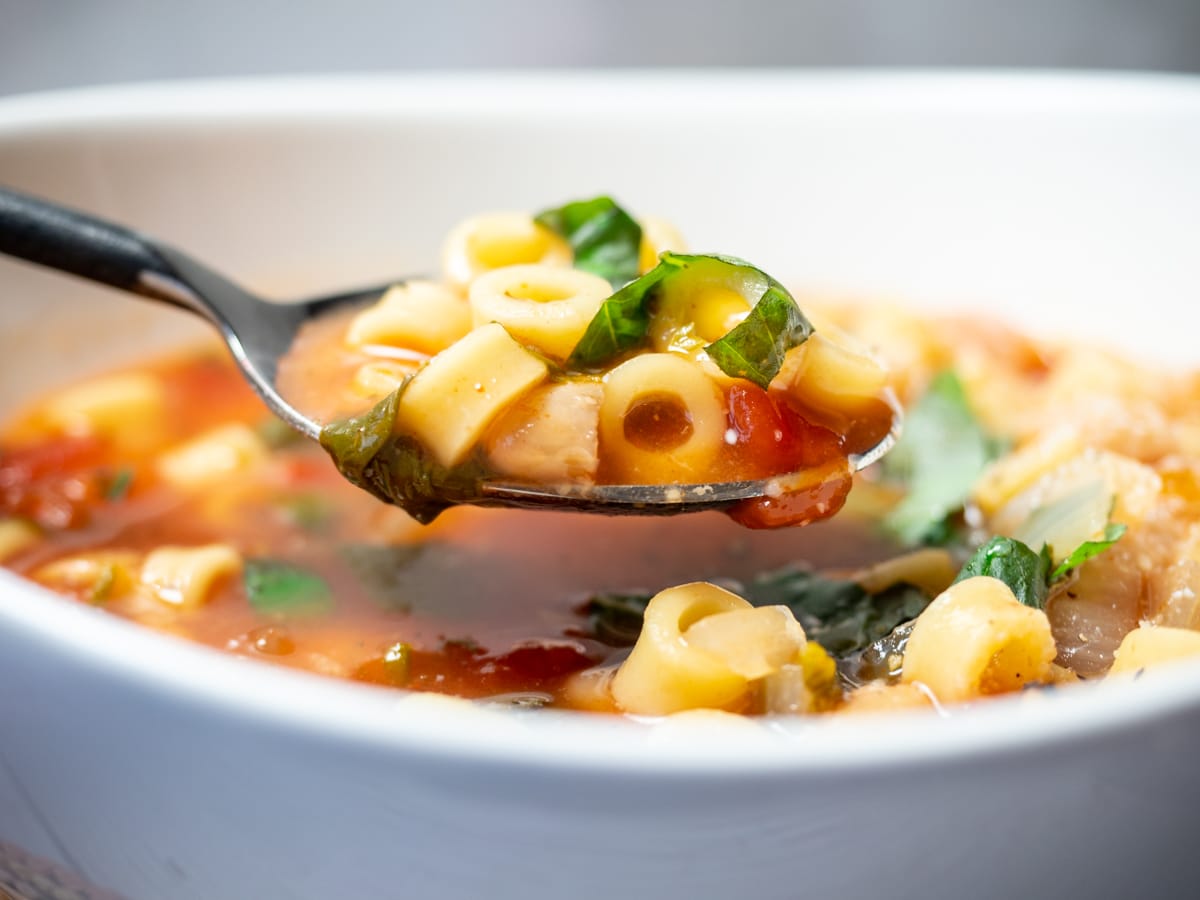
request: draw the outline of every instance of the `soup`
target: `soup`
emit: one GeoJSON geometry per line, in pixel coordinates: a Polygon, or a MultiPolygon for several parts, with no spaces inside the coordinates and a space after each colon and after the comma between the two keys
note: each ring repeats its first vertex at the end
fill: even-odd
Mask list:
{"type": "Polygon", "coordinates": [[[729,513],[750,528],[806,524],[836,513],[847,495],[853,460],[889,438],[897,414],[885,371],[872,356],[830,329],[817,333],[784,286],[745,260],[720,255],[684,253],[676,229],[654,219],[642,224],[606,196],[533,213],[486,214],[465,221],[446,238],[443,279],[399,283],[365,311],[306,328],[280,367],[280,388],[293,404],[326,424],[321,439],[349,480],[428,522],[453,503],[486,503],[489,484],[533,488],[559,496],[590,498],[597,486],[663,486],[666,499],[657,510],[680,509],[684,500],[708,500],[714,483],[756,482],[759,487],[729,513]]]}
{"type": "MultiPolygon", "coordinates": [[[[428,524],[349,485],[321,447],[294,435],[268,415],[224,357],[210,348],[111,374],[43,397],[6,426],[0,444],[0,557],[10,568],[58,592],[165,632],[255,659],[386,687],[439,692],[492,702],[657,716],[701,709],[747,714],[806,715],[942,706],[1124,673],[1200,654],[1200,433],[1189,420],[1200,386],[1193,374],[1158,372],[1093,347],[1033,341],[994,322],[917,316],[894,308],[804,297],[808,336],[785,352],[776,375],[792,382],[788,367],[823,334],[836,335],[847,388],[826,408],[874,412],[806,424],[794,447],[825,449],[842,465],[886,423],[876,373],[890,370],[890,385],[906,408],[906,434],[885,462],[860,475],[837,517],[801,529],[749,530],[721,514],[642,519],[455,507],[428,524]]],[[[353,341],[355,320],[322,322],[293,353],[290,388],[331,420],[418,380],[441,350],[353,341]]],[[[702,471],[705,477],[778,472],[800,457],[762,461],[779,440],[745,441],[728,385],[721,423],[736,453],[702,471]]],[[[674,445],[686,422],[666,401],[651,411],[627,404],[628,431],[620,438],[653,455],[674,445]]],[[[461,445],[491,466],[506,430],[461,445]]],[[[590,477],[605,480],[603,428],[593,426],[590,477]]],[[[687,341],[651,352],[697,361],[708,351],[687,341]]],[[[543,439],[520,459],[567,459],[543,439]]],[[[480,265],[510,277],[510,257],[484,257],[480,265]]],[[[601,375],[580,380],[603,393],[610,383],[601,375]]],[[[777,405],[773,378],[761,394],[777,405]]]]}

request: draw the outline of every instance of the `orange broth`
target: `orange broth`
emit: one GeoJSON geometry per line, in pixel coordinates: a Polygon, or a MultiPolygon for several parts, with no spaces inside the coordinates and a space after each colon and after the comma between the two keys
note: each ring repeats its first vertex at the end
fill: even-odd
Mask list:
{"type": "Polygon", "coordinates": [[[283,562],[325,580],[333,599],[328,612],[292,616],[255,609],[241,577],[226,577],[198,608],[174,608],[138,590],[106,591],[93,586],[49,585],[82,601],[173,635],[249,657],[343,678],[479,698],[534,693],[548,703],[562,702],[561,687],[569,674],[615,659],[625,651],[591,638],[581,606],[593,592],[641,589],[652,592],[686,580],[748,579],[763,569],[800,561],[819,561],[822,566],[853,567],[885,557],[889,548],[849,517],[804,529],[750,533],[719,513],[667,518],[605,517],[577,514],[455,508],[425,527],[345,482],[319,445],[282,431],[228,360],[212,352],[198,352],[139,367],[164,386],[167,413],[153,422],[128,422],[117,436],[77,436],[53,432],[35,405],[0,433],[0,515],[29,519],[41,528],[41,538],[6,561],[7,567],[36,580],[48,563],[76,554],[115,551],[144,554],[164,545],[232,544],[243,556],[283,562]],[[157,474],[154,462],[163,451],[229,421],[252,425],[273,444],[265,463],[197,490],[175,487],[157,474]],[[390,665],[388,649],[407,644],[405,667],[390,665]]]}

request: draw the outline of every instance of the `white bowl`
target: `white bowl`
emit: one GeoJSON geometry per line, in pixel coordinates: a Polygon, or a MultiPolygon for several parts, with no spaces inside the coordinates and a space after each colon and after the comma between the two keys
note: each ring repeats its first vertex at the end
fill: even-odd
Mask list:
{"type": "MultiPolygon", "coordinates": [[[[1027,695],[942,718],[927,715],[779,726],[659,726],[582,715],[506,713],[349,685],[261,666],[176,641],[48,594],[0,571],[0,883],[16,848],[133,900],[380,897],[599,898],[990,897],[1186,895],[1200,810],[1200,669],[1184,666],[1133,682],[1027,695]]],[[[460,216],[482,208],[522,208],[602,190],[681,223],[694,246],[748,256],[798,284],[995,311],[1054,334],[1096,338],[1147,355],[1195,364],[1196,291],[1200,281],[1200,80],[1171,77],[1014,75],[491,75],[261,81],[105,89],[0,100],[0,181],[137,225],[269,292],[300,295],[430,269],[440,234],[460,216]]],[[[0,260],[0,401],[6,410],[38,390],[204,330],[186,316],[0,260]]]]}

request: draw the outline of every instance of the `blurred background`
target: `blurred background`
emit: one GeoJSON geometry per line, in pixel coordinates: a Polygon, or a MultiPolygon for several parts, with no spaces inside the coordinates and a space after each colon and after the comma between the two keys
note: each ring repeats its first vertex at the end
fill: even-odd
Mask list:
{"type": "Polygon", "coordinates": [[[159,0],[0,0],[0,94],[130,80],[234,75],[491,67],[834,66],[955,66],[1085,68],[1200,71],[1200,0],[741,0],[736,4],[702,0],[299,0],[208,0],[188,3],[159,0]]]}

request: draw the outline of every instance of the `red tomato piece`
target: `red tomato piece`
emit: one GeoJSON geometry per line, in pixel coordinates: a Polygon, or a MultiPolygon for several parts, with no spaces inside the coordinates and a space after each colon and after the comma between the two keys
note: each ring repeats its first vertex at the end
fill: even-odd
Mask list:
{"type": "Polygon", "coordinates": [[[46,528],[57,529],[76,527],[87,522],[89,505],[97,503],[101,498],[98,470],[104,460],[105,444],[95,437],[64,437],[29,446],[0,451],[0,509],[7,514],[27,518],[46,528]]]}
{"type": "Polygon", "coordinates": [[[740,477],[762,478],[822,465],[843,455],[841,439],[834,432],[810,422],[788,404],[786,395],[770,393],[749,382],[738,382],[728,389],[727,400],[734,450],[740,477]]]}

